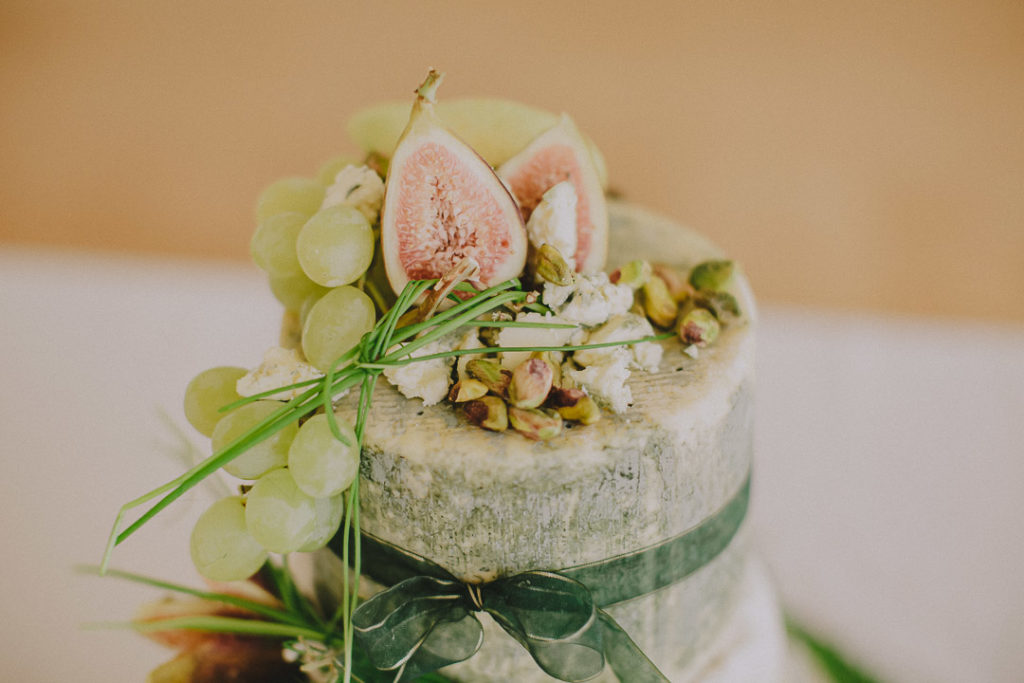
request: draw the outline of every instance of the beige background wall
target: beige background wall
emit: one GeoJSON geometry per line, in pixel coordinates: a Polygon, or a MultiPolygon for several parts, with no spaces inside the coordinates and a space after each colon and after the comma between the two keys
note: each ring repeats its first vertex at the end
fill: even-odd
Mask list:
{"type": "Polygon", "coordinates": [[[694,3],[595,0],[587,3],[382,2],[6,2],[0,8],[0,241],[245,259],[253,199],[263,185],[284,174],[312,174],[322,161],[349,148],[343,127],[349,114],[370,101],[407,97],[430,64],[449,73],[441,96],[491,93],[570,113],[606,152],[614,186],[627,196],[701,228],[743,261],[764,301],[1024,321],[1024,3],[1013,1],[694,3]]]}

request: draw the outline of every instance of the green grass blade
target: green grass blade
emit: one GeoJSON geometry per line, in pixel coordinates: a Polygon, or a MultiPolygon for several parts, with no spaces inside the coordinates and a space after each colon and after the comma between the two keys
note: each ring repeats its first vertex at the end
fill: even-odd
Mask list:
{"type": "MultiPolygon", "coordinates": [[[[323,641],[327,638],[326,634],[315,629],[287,624],[248,619],[204,615],[200,616],[172,618],[143,623],[135,622],[119,625],[128,627],[140,632],[156,632],[178,630],[191,630],[215,633],[226,633],[276,638],[296,638],[303,637],[323,641]]],[[[111,628],[120,624],[109,624],[111,628]]],[[[91,626],[105,626],[100,623],[91,626]]]]}
{"type": "Polygon", "coordinates": [[[579,325],[570,323],[555,323],[535,322],[513,321],[475,321],[472,326],[479,327],[513,327],[530,328],[553,329],[575,329],[580,327],[579,325]]]}
{"type": "Polygon", "coordinates": [[[280,393],[313,385],[323,383],[323,377],[318,378],[314,378],[268,390],[239,399],[218,408],[218,412],[225,413],[243,405],[267,398],[280,393]]]}
{"type": "Polygon", "coordinates": [[[109,569],[102,573],[100,567],[82,566],[76,568],[80,573],[117,578],[134,582],[164,590],[168,590],[202,599],[233,606],[282,623],[289,623],[296,626],[308,626],[308,623],[290,612],[278,609],[265,604],[229,594],[200,590],[183,585],[119,570],[109,569]]]}
{"type": "Polygon", "coordinates": [[[787,620],[787,630],[791,637],[803,643],[817,662],[836,683],[881,683],[878,679],[866,673],[846,660],[833,646],[817,638],[791,620],[787,620]]]}
{"type": "MultiPolygon", "coordinates": [[[[172,487],[168,493],[116,537],[113,546],[119,545],[153,517],[205,478],[231,461],[253,445],[260,442],[315,409],[318,404],[313,400],[320,390],[314,387],[302,395],[283,405],[260,424],[239,437],[221,451],[214,454],[181,476],[166,484],[123,506],[115,523],[115,531],[124,512],[149,500],[172,487]]],[[[105,555],[102,567],[108,566],[109,555],[105,555]]]]}
{"type": "Polygon", "coordinates": [[[368,363],[362,364],[363,368],[382,369],[423,361],[473,354],[485,354],[497,351],[506,352],[549,352],[553,351],[570,352],[574,351],[632,345],[642,343],[659,341],[676,336],[673,332],[629,340],[578,345],[552,346],[496,347],[484,347],[468,349],[457,349],[410,358],[400,358],[392,359],[399,354],[392,354],[376,363],[368,363]]]}
{"type": "MultiPolygon", "coordinates": [[[[414,339],[395,351],[382,358],[386,361],[409,355],[471,321],[478,316],[500,306],[517,300],[525,295],[520,292],[502,292],[482,302],[474,303],[476,298],[467,301],[468,307],[456,306],[426,322],[433,324],[433,329],[414,339]],[[438,323],[439,318],[454,311],[455,314],[438,323]]],[[[414,335],[409,332],[415,328],[427,329],[428,325],[421,323],[396,331],[395,336],[396,342],[414,335]]],[[[362,367],[368,367],[365,363],[362,367]]]]}
{"type": "Polygon", "coordinates": [[[525,298],[527,293],[516,290],[513,297],[504,299],[501,303],[493,303],[494,299],[502,294],[508,294],[508,290],[518,287],[518,280],[509,280],[489,288],[451,308],[436,314],[428,320],[401,328],[395,333],[393,342],[400,342],[415,336],[428,329],[443,325],[457,316],[461,316],[469,308],[480,308],[480,314],[497,308],[501,305],[525,298]]]}

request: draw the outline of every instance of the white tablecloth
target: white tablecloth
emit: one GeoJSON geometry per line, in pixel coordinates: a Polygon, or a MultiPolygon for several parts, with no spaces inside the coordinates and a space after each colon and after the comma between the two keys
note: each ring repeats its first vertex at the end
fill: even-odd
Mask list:
{"type": "MultiPolygon", "coordinates": [[[[791,613],[883,678],[907,683],[1019,682],[1024,659],[1024,328],[816,312],[764,306],[761,318],[756,487],[752,518],[760,545],[791,613]]],[[[179,406],[184,385],[197,371],[219,364],[252,365],[277,338],[278,308],[255,269],[234,265],[114,257],[8,247],[0,248],[0,413],[4,475],[0,480],[3,562],[0,662],[4,681],[144,681],[145,672],[172,654],[124,631],[82,630],[85,622],[126,620],[138,604],[157,594],[141,586],[73,574],[74,564],[98,562],[118,505],[181,472],[176,458],[192,439],[179,406]]],[[[116,551],[114,566],[196,584],[186,548],[191,522],[210,498],[201,490],[172,507],[116,551]]]]}

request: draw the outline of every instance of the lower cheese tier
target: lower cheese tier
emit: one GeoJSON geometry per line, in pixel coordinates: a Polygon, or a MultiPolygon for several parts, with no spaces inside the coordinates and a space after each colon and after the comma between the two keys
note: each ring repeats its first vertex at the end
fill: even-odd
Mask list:
{"type": "MultiPolygon", "coordinates": [[[[760,563],[750,560],[744,535],[742,531],[731,547],[710,564],[683,582],[649,595],[612,607],[608,611],[635,640],[644,652],[673,683],[781,683],[787,648],[782,620],[772,587],[760,563]]],[[[541,672],[524,649],[486,615],[479,615],[485,631],[484,645],[473,658],[443,670],[444,674],[461,683],[552,683],[557,680],[541,672]]],[[[591,680],[595,683],[613,683],[618,680],[607,667],[603,674],[591,680]]]]}
{"type": "MultiPolygon", "coordinates": [[[[677,340],[666,341],[662,366],[658,373],[634,373],[629,382],[635,404],[624,414],[605,412],[598,424],[570,428],[549,442],[533,442],[514,432],[494,433],[467,424],[447,403],[423,408],[420,401],[406,399],[383,381],[378,384],[365,435],[360,487],[362,528],[372,535],[434,561],[465,582],[479,582],[528,570],[555,570],[599,561],[651,546],[693,528],[722,508],[739,490],[749,474],[752,454],[754,345],[752,300],[743,275],[737,275],[734,291],[746,315],[694,359],[684,354],[677,340]]],[[[682,582],[608,610],[657,663],[679,672],[709,646],[732,609],[744,570],[747,545],[742,531],[721,555],[682,582]]],[[[611,267],[639,257],[685,268],[722,254],[700,236],[669,221],[626,204],[611,203],[611,267]]],[[[516,644],[488,635],[486,650],[464,665],[471,671],[478,660],[490,668],[517,661],[516,644]]],[[[530,680],[517,674],[472,680],[530,680]]]]}
{"type": "MultiPolygon", "coordinates": [[[[611,609],[616,620],[631,632],[646,631],[644,623],[655,622],[655,642],[639,643],[672,683],[792,683],[822,680],[793,668],[783,621],[774,589],[762,563],[745,551],[744,532],[740,532],[734,547],[717,558],[719,579],[728,575],[731,586],[727,596],[719,592],[716,600],[697,602],[715,606],[705,610],[704,620],[697,623],[699,634],[688,651],[673,649],[671,643],[677,630],[685,627],[686,620],[680,618],[704,590],[714,592],[722,588],[707,585],[716,571],[711,565],[684,582],[686,587],[674,587],[611,609]]],[[[443,669],[446,676],[459,683],[549,683],[556,680],[542,673],[517,642],[513,641],[485,612],[477,615],[484,628],[484,646],[472,659],[443,669]]],[[[342,566],[337,556],[322,550],[314,556],[317,591],[326,604],[336,604],[340,597],[342,566]]],[[[594,683],[612,683],[618,679],[607,669],[594,683]]],[[[370,594],[382,588],[366,580],[363,587],[370,594]]]]}

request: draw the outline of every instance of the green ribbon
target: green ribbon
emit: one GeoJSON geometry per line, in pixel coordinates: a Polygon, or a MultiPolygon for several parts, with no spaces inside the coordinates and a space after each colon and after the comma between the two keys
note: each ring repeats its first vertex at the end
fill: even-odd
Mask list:
{"type": "Polygon", "coordinates": [[[750,482],[749,474],[741,487],[721,509],[695,527],[658,544],[598,562],[552,571],[527,571],[479,585],[461,582],[436,563],[363,532],[362,544],[363,565],[375,580],[391,587],[368,599],[355,610],[353,623],[356,640],[379,670],[393,672],[396,683],[414,680],[418,676],[470,658],[482,646],[483,629],[473,612],[486,611],[501,627],[527,649],[542,671],[561,681],[585,681],[599,674],[607,664],[621,680],[639,683],[668,683],[666,678],[619,625],[602,608],[648,594],[679,581],[714,559],[732,540],[747,512],[750,482]]]}

